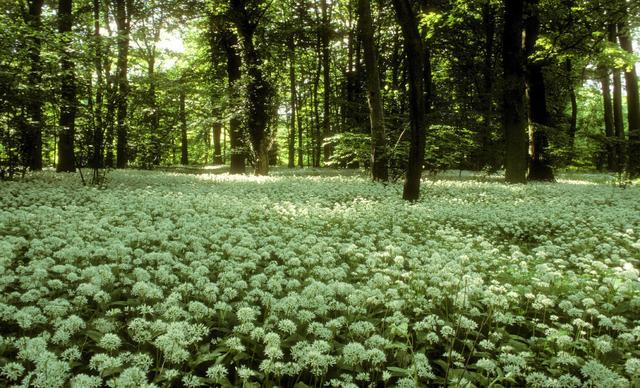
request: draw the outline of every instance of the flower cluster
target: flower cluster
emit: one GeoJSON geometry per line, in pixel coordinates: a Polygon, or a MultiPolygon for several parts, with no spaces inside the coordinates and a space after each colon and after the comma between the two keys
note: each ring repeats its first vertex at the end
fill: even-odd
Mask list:
{"type": "Polygon", "coordinates": [[[378,185],[358,176],[286,173],[269,177],[164,174],[156,172],[120,171],[111,174],[110,186],[103,190],[79,187],[73,176],[44,172],[0,187],[0,386],[92,387],[159,386],[293,386],[298,382],[321,386],[527,385],[544,387],[627,386],[640,383],[640,188],[623,189],[570,178],[557,184],[504,185],[496,182],[448,177],[424,183],[424,200],[412,205],[399,199],[399,185],[378,185]]]}

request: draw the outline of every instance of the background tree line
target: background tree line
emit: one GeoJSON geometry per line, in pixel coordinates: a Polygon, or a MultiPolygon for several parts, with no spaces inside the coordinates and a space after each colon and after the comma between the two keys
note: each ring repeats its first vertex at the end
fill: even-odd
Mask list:
{"type": "Polygon", "coordinates": [[[507,182],[554,179],[554,167],[577,167],[640,175],[640,107],[633,41],[637,42],[640,5],[632,1],[446,0],[186,0],[7,0],[0,7],[0,165],[4,176],[20,166],[36,171],[51,165],[59,171],[73,171],[78,167],[108,168],[143,167],[177,164],[230,164],[230,173],[244,173],[249,165],[256,174],[267,174],[271,165],[369,167],[376,181],[405,176],[405,199],[418,199],[421,172],[451,168],[494,171],[504,168],[507,182]]]}

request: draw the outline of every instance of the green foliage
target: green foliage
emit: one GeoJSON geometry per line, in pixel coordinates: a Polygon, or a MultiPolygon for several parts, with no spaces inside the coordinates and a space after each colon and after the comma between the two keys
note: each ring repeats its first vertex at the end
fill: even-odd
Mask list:
{"type": "Polygon", "coordinates": [[[276,170],[273,177],[168,174],[144,171],[115,171],[109,175],[112,189],[78,188],[74,175],[33,174],[23,181],[0,184],[0,272],[3,276],[0,286],[0,385],[79,386],[212,385],[231,386],[303,386],[362,384],[397,386],[633,386],[640,376],[640,327],[636,317],[640,305],[638,216],[629,210],[637,203],[639,187],[631,184],[623,190],[607,183],[607,175],[560,174],[560,183],[507,186],[474,176],[459,178],[444,174],[427,186],[428,199],[411,205],[398,198],[399,184],[381,185],[333,170],[276,170]],[[24,210],[36,201],[40,205],[25,218],[24,210]]]}

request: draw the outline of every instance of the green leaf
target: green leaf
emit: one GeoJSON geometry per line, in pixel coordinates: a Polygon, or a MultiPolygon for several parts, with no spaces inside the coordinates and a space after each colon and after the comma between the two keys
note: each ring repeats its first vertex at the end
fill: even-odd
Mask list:
{"type": "Polygon", "coordinates": [[[410,374],[409,370],[404,368],[394,367],[387,367],[387,369],[393,376],[397,376],[402,377],[409,376],[410,374]]]}

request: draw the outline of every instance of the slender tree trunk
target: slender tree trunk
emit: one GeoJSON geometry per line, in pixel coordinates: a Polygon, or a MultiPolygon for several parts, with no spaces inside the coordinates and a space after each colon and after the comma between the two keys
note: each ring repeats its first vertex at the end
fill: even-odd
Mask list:
{"type": "Polygon", "coordinates": [[[129,87],[128,78],[128,57],[129,47],[130,17],[132,9],[132,0],[116,0],[116,22],[118,31],[117,42],[118,47],[117,70],[117,92],[116,107],[117,111],[116,124],[116,168],[126,168],[128,163],[128,157],[127,153],[128,143],[128,129],[127,118],[129,87]]]}
{"type": "Polygon", "coordinates": [[[568,136],[569,138],[569,153],[567,159],[567,163],[571,164],[575,155],[575,138],[577,130],[577,119],[578,111],[577,98],[574,86],[574,82],[572,78],[572,64],[570,59],[567,59],[565,63],[566,70],[568,82],[568,86],[571,106],[571,112],[569,120],[568,136]]]}
{"type": "Polygon", "coordinates": [[[237,36],[228,28],[224,28],[222,32],[221,40],[227,59],[227,70],[229,97],[232,103],[229,108],[234,110],[231,116],[229,124],[230,158],[230,174],[244,174],[246,170],[245,162],[246,158],[242,136],[241,119],[236,111],[234,106],[239,100],[239,88],[238,84],[241,77],[241,59],[236,48],[238,44],[237,36]]]}
{"type": "Polygon", "coordinates": [[[75,67],[71,54],[71,33],[73,21],[72,8],[72,0],[59,0],[58,7],[58,30],[61,35],[62,45],[63,47],[60,60],[61,76],[61,107],[59,123],[60,127],[58,144],[59,148],[59,157],[56,170],[59,172],[75,172],[74,139],[75,135],[76,95],[75,67]]]}
{"type": "MultiPolygon", "coordinates": [[[[322,24],[321,29],[322,57],[323,79],[323,123],[322,142],[325,142],[326,139],[331,136],[331,124],[330,111],[331,87],[330,64],[330,38],[331,30],[330,19],[327,0],[321,0],[322,24]]],[[[332,148],[330,144],[325,144],[323,148],[323,153],[325,164],[329,160],[332,154],[332,148]]]]}
{"type": "Polygon", "coordinates": [[[301,168],[304,166],[304,157],[303,134],[303,120],[301,112],[304,106],[304,102],[301,97],[301,93],[297,93],[297,99],[296,104],[297,110],[297,114],[298,144],[298,167],[301,168]]]}
{"type": "Polygon", "coordinates": [[[480,98],[482,106],[482,124],[480,127],[477,141],[480,147],[476,164],[476,169],[480,170],[487,165],[493,165],[494,163],[491,157],[494,153],[490,146],[493,121],[493,94],[494,68],[493,63],[495,32],[495,12],[490,1],[483,2],[482,10],[483,26],[485,35],[484,42],[482,78],[482,89],[480,98]]]}
{"type": "Polygon", "coordinates": [[[109,67],[108,62],[106,63],[105,70],[107,81],[107,109],[105,117],[106,121],[105,138],[105,167],[112,168],[115,166],[115,162],[114,147],[113,148],[115,133],[115,123],[114,119],[116,110],[117,92],[113,79],[108,68],[109,67]]]}
{"type": "Polygon", "coordinates": [[[386,140],[384,122],[384,116],[382,98],[380,90],[380,76],[378,68],[378,62],[374,38],[373,24],[369,0],[358,0],[358,9],[361,39],[364,50],[364,60],[366,69],[367,77],[368,101],[369,105],[371,132],[371,145],[372,179],[375,181],[388,181],[388,160],[386,146],[386,140]]]}
{"type": "MultiPolygon", "coordinates": [[[[104,138],[104,163],[106,168],[113,168],[115,165],[114,143],[115,131],[115,122],[117,99],[117,83],[115,74],[111,70],[111,60],[109,60],[111,49],[109,44],[103,45],[104,53],[104,57],[103,66],[105,78],[106,108],[106,113],[103,117],[105,133],[104,138]]],[[[110,24],[109,11],[109,4],[102,1],[103,11],[103,23],[110,39],[113,35],[110,24]]]]}
{"type": "Polygon", "coordinates": [[[600,66],[599,71],[601,75],[600,79],[603,98],[604,119],[606,142],[605,144],[607,156],[607,164],[609,171],[615,171],[617,167],[615,152],[613,141],[615,138],[615,133],[613,119],[613,109],[610,88],[610,81],[608,71],[606,67],[600,66]]]}
{"type": "Polygon", "coordinates": [[[93,149],[92,162],[92,168],[97,169],[104,167],[104,129],[103,112],[104,78],[102,39],[100,33],[100,0],[93,0],[94,31],[95,49],[95,57],[94,64],[97,78],[95,108],[93,113],[94,115],[93,149]]]}
{"type": "MultiPolygon", "coordinates": [[[[613,119],[616,142],[615,146],[617,159],[617,172],[621,172],[624,170],[626,162],[625,147],[626,142],[624,128],[624,122],[622,106],[622,88],[620,70],[615,68],[612,70],[613,88],[613,119]]],[[[616,44],[617,42],[617,28],[615,24],[609,24],[609,42],[616,44]]]]}
{"type": "Polygon", "coordinates": [[[549,143],[546,129],[550,123],[547,107],[546,89],[542,64],[529,58],[535,53],[535,45],[539,35],[540,23],[538,12],[538,0],[528,0],[526,4],[529,12],[525,24],[525,54],[527,58],[526,73],[526,82],[528,95],[529,109],[529,167],[528,180],[543,181],[555,181],[548,150],[549,143]]]}
{"type": "Polygon", "coordinates": [[[288,41],[289,57],[289,71],[290,93],[290,107],[291,111],[290,120],[290,128],[288,140],[288,168],[295,168],[295,152],[296,130],[296,121],[297,109],[296,102],[297,98],[296,81],[296,72],[295,68],[296,64],[295,57],[295,38],[294,34],[291,34],[288,41]]]}
{"type": "Polygon", "coordinates": [[[149,87],[148,94],[150,113],[149,120],[152,143],[152,161],[153,165],[158,166],[161,160],[161,142],[159,130],[159,124],[160,120],[159,109],[157,102],[155,65],[156,57],[155,42],[154,45],[149,51],[148,64],[148,69],[149,87]]]}
{"type": "Polygon", "coordinates": [[[42,35],[42,24],[41,17],[44,0],[29,0],[26,21],[32,31],[28,48],[28,55],[30,65],[28,83],[28,97],[26,105],[26,110],[29,118],[24,126],[25,131],[22,135],[22,153],[23,163],[33,171],[37,171],[42,170],[43,165],[42,154],[42,129],[44,125],[42,87],[42,62],[41,57],[42,35]]]}
{"type": "MultiPolygon", "coordinates": [[[[313,167],[320,167],[320,163],[322,146],[323,138],[322,134],[322,130],[320,122],[319,107],[319,86],[322,62],[321,56],[320,52],[318,56],[317,69],[314,76],[313,93],[313,103],[314,121],[315,137],[314,135],[315,142],[315,146],[313,152],[313,167]]],[[[321,47],[318,43],[318,53],[321,47]]]]}
{"type": "Polygon", "coordinates": [[[186,96],[185,85],[183,84],[180,89],[179,102],[179,112],[181,135],[181,165],[189,165],[188,148],[187,128],[186,105],[186,96]]]}
{"type": "Polygon", "coordinates": [[[527,170],[527,147],[526,124],[524,55],[522,45],[523,17],[524,0],[505,0],[505,7],[503,41],[503,64],[504,70],[503,111],[504,128],[506,144],[505,166],[506,170],[505,178],[508,183],[525,183],[527,170]]]}
{"type": "MultiPolygon", "coordinates": [[[[628,139],[628,149],[627,170],[631,178],[640,177],[640,99],[638,87],[638,80],[635,65],[626,67],[624,75],[625,79],[627,101],[628,139]]],[[[633,53],[632,41],[627,21],[618,26],[620,46],[629,53],[633,53]]]]}
{"type": "Polygon", "coordinates": [[[418,21],[409,1],[405,0],[392,0],[398,22],[401,27],[405,44],[405,57],[407,62],[409,83],[409,95],[411,139],[406,177],[404,185],[403,196],[404,200],[415,201],[420,198],[420,187],[425,147],[425,116],[424,69],[424,50],[418,30],[418,21]]]}

